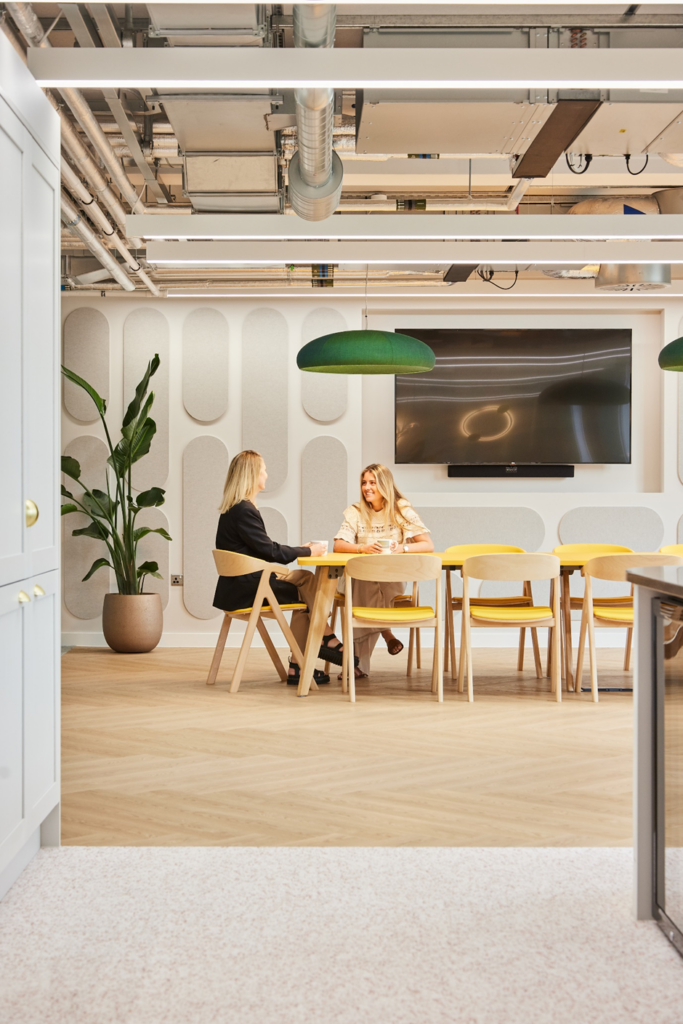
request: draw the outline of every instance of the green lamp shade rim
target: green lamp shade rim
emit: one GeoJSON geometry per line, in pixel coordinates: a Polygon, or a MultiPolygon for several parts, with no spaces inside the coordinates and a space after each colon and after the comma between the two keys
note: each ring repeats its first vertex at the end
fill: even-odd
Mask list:
{"type": "Polygon", "coordinates": [[[435,356],[433,350],[426,344],[410,336],[394,332],[370,330],[353,330],[326,335],[311,341],[300,350],[297,357],[297,364],[300,370],[311,372],[352,374],[409,374],[427,372],[435,366],[435,356]]]}
{"type": "Polygon", "coordinates": [[[658,359],[660,367],[664,370],[683,372],[683,337],[679,337],[665,346],[661,351],[658,359]]]}

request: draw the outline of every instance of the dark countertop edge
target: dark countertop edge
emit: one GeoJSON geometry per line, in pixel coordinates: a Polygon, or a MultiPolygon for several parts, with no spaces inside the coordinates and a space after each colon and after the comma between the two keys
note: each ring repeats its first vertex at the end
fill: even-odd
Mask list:
{"type": "Polygon", "coordinates": [[[660,567],[652,567],[634,568],[626,572],[627,581],[667,595],[683,598],[683,574],[679,577],[679,568],[675,566],[664,566],[660,567]]]}

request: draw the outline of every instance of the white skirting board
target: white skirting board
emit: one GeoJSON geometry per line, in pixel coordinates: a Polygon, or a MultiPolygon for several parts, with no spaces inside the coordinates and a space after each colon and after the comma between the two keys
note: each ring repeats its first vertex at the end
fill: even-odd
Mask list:
{"type": "MultiPolygon", "coordinates": [[[[159,646],[165,648],[187,648],[214,647],[218,636],[219,624],[211,632],[164,632],[159,646]]],[[[518,632],[511,630],[481,629],[472,631],[472,646],[478,648],[516,648],[518,644],[518,632]]],[[[103,632],[64,632],[62,636],[62,647],[106,647],[103,632]]],[[[596,632],[596,645],[601,648],[622,648],[625,643],[625,630],[617,629],[598,630],[596,632]]],[[[242,634],[239,623],[235,623],[230,632],[226,646],[231,649],[241,646],[242,634]]],[[[284,650],[287,646],[279,630],[271,629],[270,633],[276,647],[284,650]]],[[[433,644],[433,631],[424,629],[422,633],[421,643],[424,648],[431,648],[433,644]]],[[[393,632],[407,647],[408,631],[397,629],[393,632]]],[[[544,648],[547,643],[547,629],[539,629],[539,645],[544,648]]],[[[575,623],[572,632],[574,644],[579,644],[579,624],[575,623]]],[[[255,636],[252,647],[264,647],[260,637],[255,636]]],[[[531,637],[527,632],[526,646],[531,648],[531,637]]],[[[458,631],[456,644],[460,647],[458,631]]],[[[337,628],[337,636],[342,632],[337,628]]]]}

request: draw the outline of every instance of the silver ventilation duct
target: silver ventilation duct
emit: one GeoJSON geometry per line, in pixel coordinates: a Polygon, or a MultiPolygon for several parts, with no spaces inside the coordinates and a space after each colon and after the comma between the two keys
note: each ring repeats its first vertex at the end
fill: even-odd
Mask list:
{"type": "Polygon", "coordinates": [[[602,264],[595,280],[596,290],[612,292],[635,292],[658,291],[671,287],[671,269],[669,264],[602,264]]]}
{"type": "MultiPolygon", "coordinates": [[[[298,147],[289,164],[289,199],[294,212],[303,219],[310,221],[320,221],[332,215],[339,204],[342,186],[343,170],[340,158],[332,149],[334,118],[334,91],[330,88],[300,88],[295,91],[298,147]]],[[[336,6],[324,4],[294,4],[293,24],[295,47],[315,48],[320,47],[329,48],[333,47],[336,24],[336,6]]]]}

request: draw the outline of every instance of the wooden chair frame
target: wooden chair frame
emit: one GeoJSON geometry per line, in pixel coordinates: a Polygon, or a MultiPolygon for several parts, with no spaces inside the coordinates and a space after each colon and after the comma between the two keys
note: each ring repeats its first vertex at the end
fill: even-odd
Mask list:
{"type": "MultiPolygon", "coordinates": [[[[409,634],[408,657],[406,675],[412,676],[413,661],[415,656],[416,668],[421,669],[421,647],[420,628],[410,627],[409,634]]],[[[412,592],[397,596],[394,600],[394,608],[407,605],[415,607],[419,605],[419,589],[417,583],[414,582],[412,592]]],[[[337,613],[341,609],[343,618],[344,600],[344,594],[336,593],[334,599],[331,618],[331,630],[335,632],[337,613]]],[[[330,670],[330,663],[326,661],[324,670],[327,674],[330,670]]]]}
{"type": "Polygon", "coordinates": [[[461,654],[458,675],[458,690],[462,693],[464,689],[464,672],[467,667],[468,691],[468,701],[473,702],[473,674],[471,636],[471,628],[553,628],[554,653],[551,663],[551,691],[559,703],[562,698],[562,689],[560,667],[560,617],[559,586],[552,586],[552,615],[541,619],[530,619],[520,615],[520,620],[487,620],[472,614],[472,608],[483,607],[501,607],[484,599],[478,599],[475,606],[469,595],[469,578],[485,580],[506,581],[558,580],[560,573],[560,559],[553,555],[534,553],[500,553],[476,555],[465,560],[462,567],[463,595],[461,654]]]}
{"type": "Polygon", "coordinates": [[[683,565],[683,557],[676,554],[647,553],[607,554],[590,559],[583,567],[582,574],[585,578],[585,587],[575,682],[577,692],[581,691],[586,634],[588,635],[592,702],[599,702],[597,663],[595,639],[595,626],[602,628],[628,628],[627,651],[630,651],[630,637],[633,627],[629,627],[624,623],[600,617],[600,609],[605,606],[601,598],[599,605],[592,597],[592,582],[594,578],[620,582],[626,582],[626,571],[632,568],[641,568],[668,565],[683,565]]]}
{"type": "MultiPolygon", "coordinates": [[[[206,683],[214,686],[232,621],[237,620],[246,621],[247,625],[230,685],[230,693],[238,691],[255,631],[259,633],[281,681],[286,682],[287,672],[267,630],[264,619],[276,619],[290,647],[295,661],[301,666],[303,662],[303,655],[294,637],[270,585],[270,577],[273,573],[280,577],[286,576],[288,571],[284,566],[228,551],[214,549],[213,553],[218,575],[234,577],[261,571],[261,577],[252,608],[240,612],[226,611],[217,642],[206,683]],[[264,600],[268,602],[268,606],[263,605],[264,600]]],[[[302,609],[307,606],[302,603],[296,607],[302,609]]],[[[312,687],[317,689],[317,684],[313,680],[312,687]]]]}
{"type": "MultiPolygon", "coordinates": [[[[428,554],[403,554],[398,555],[367,555],[351,558],[346,565],[346,588],[343,623],[343,646],[342,691],[348,692],[350,701],[355,702],[355,676],[353,661],[348,652],[353,650],[353,627],[367,627],[369,623],[367,619],[356,618],[353,612],[353,580],[388,582],[417,582],[425,580],[437,580],[434,615],[430,618],[407,618],[400,623],[401,627],[420,628],[431,628],[435,630],[431,689],[439,702],[443,702],[443,688],[441,602],[441,589],[439,583],[442,570],[441,558],[428,554]]],[[[395,619],[373,620],[371,625],[379,629],[395,628],[398,624],[395,619]]]]}
{"type": "MultiPolygon", "coordinates": [[[[451,679],[455,680],[457,675],[457,656],[455,642],[454,612],[462,611],[462,598],[452,594],[452,569],[446,566],[446,596],[444,650],[444,671],[448,672],[450,660],[451,679]]],[[[530,581],[523,581],[523,595],[497,598],[470,598],[470,605],[524,607],[533,607],[533,597],[530,581]]],[[[471,554],[465,557],[472,557],[477,554],[525,553],[523,549],[515,546],[490,544],[456,545],[446,549],[446,555],[460,550],[465,556],[467,549],[471,549],[471,554]]],[[[536,627],[531,632],[535,666],[537,678],[542,678],[543,673],[536,627]]],[[[517,670],[523,671],[525,647],[525,632],[527,627],[522,627],[520,631],[517,670]]]]}

